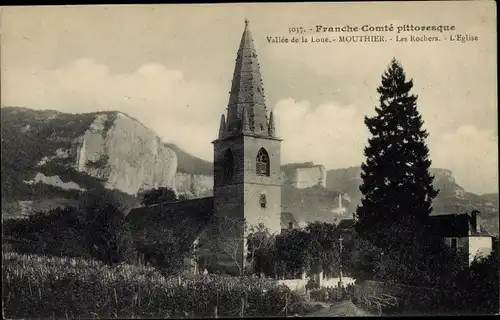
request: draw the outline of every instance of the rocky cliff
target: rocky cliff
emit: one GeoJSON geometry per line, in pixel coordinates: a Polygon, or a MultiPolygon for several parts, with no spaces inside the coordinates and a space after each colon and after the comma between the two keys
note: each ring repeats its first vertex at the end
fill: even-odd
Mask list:
{"type": "Polygon", "coordinates": [[[188,198],[198,198],[212,196],[213,194],[213,184],[214,180],[213,175],[201,174],[196,174],[180,172],[177,172],[175,178],[175,188],[177,191],[177,193],[183,195],[188,198]]]}
{"type": "Polygon", "coordinates": [[[97,114],[94,120],[84,134],[76,139],[74,145],[76,149],[76,161],[74,165],[78,172],[83,172],[104,182],[106,187],[110,189],[117,189],[132,195],[136,195],[138,190],[156,188],[162,186],[175,187],[175,175],[177,171],[177,157],[175,152],[166,146],[155,133],[137,121],[121,113],[97,114]]]}
{"type": "Polygon", "coordinates": [[[319,186],[326,187],[326,171],[324,165],[316,165],[311,162],[306,162],[304,163],[300,163],[286,164],[281,167],[283,180],[284,182],[293,186],[299,189],[303,189],[308,188],[315,186],[319,186]]]}
{"type": "Polygon", "coordinates": [[[2,210],[13,207],[17,210],[20,206],[13,206],[12,202],[23,201],[21,207],[34,203],[47,202],[47,198],[60,199],[99,185],[135,197],[139,190],[164,186],[172,188],[178,193],[193,197],[205,196],[211,188],[211,176],[204,175],[210,165],[200,159],[181,153],[184,163],[179,167],[177,152],[181,151],[174,145],[167,145],[151,130],[136,120],[120,112],[106,112],[82,114],[68,114],[55,111],[37,111],[24,108],[15,108],[7,107],[1,109],[2,161],[2,210]],[[185,172],[194,169],[200,172],[185,172]],[[191,161],[186,160],[189,156],[191,161]]]}
{"type": "MultiPolygon", "coordinates": [[[[120,112],[112,112],[77,115],[70,115],[62,113],[48,113],[16,108],[2,108],[2,151],[19,161],[23,161],[26,172],[16,172],[23,176],[25,183],[41,182],[50,184],[58,178],[47,179],[47,168],[57,166],[74,169],[100,181],[109,189],[117,189],[134,196],[139,189],[148,189],[160,186],[174,187],[177,168],[177,157],[175,152],[164,144],[155,133],[137,121],[120,112]],[[36,150],[32,150],[32,159],[19,159],[23,152],[16,149],[27,141],[40,138],[36,150]],[[16,120],[20,120],[21,116],[25,120],[22,126],[16,126],[16,120]],[[15,133],[15,140],[8,140],[4,138],[15,133]],[[23,113],[31,113],[33,122],[29,120],[23,113]],[[78,130],[74,130],[76,121],[79,121],[78,130]]],[[[82,189],[78,182],[74,181],[75,189],[82,189]]]]}

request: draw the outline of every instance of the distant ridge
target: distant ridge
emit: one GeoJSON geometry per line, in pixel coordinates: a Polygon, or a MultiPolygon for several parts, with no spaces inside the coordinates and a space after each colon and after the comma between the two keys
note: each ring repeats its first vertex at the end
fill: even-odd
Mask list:
{"type": "Polygon", "coordinates": [[[175,151],[177,155],[178,159],[178,166],[177,170],[178,172],[194,174],[211,175],[213,174],[213,163],[199,158],[192,155],[184,151],[176,145],[172,143],[165,143],[166,146],[175,151]]]}

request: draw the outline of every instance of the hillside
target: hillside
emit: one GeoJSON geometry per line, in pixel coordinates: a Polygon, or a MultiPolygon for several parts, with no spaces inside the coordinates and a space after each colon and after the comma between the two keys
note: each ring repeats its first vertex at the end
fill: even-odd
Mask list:
{"type": "MultiPolygon", "coordinates": [[[[315,186],[307,188],[301,189],[296,188],[285,183],[282,188],[282,210],[286,212],[291,212],[299,223],[304,222],[310,222],[319,221],[331,223],[338,223],[340,220],[353,217],[351,211],[347,211],[345,215],[340,215],[332,212],[332,209],[336,208],[338,204],[338,200],[339,192],[329,190],[319,186],[315,186]]],[[[350,205],[345,200],[344,205],[350,205]]]]}
{"type": "MultiPolygon", "coordinates": [[[[192,191],[197,189],[191,186],[191,177],[177,177],[177,153],[168,146],[151,130],[138,121],[120,112],[102,112],[79,114],[70,114],[49,110],[35,110],[13,107],[5,107],[1,109],[1,148],[2,156],[1,167],[2,189],[2,217],[23,214],[35,210],[44,210],[63,203],[70,204],[89,189],[102,188],[113,192],[132,206],[138,205],[137,193],[141,190],[162,186],[171,187],[179,193],[185,193],[195,196],[192,191]],[[176,183],[186,186],[190,190],[176,190],[176,183]]],[[[192,161],[183,161],[192,168],[208,171],[207,166],[197,165],[199,159],[192,157],[192,161]]],[[[180,153],[184,160],[191,157],[186,154],[180,153]]]]}
{"type": "Polygon", "coordinates": [[[213,175],[213,165],[212,163],[196,157],[189,154],[181,149],[176,145],[172,143],[165,143],[166,146],[171,149],[175,152],[177,156],[178,162],[177,172],[182,173],[196,174],[205,175],[213,175]]]}
{"type": "MultiPolygon", "coordinates": [[[[434,185],[439,190],[439,194],[435,199],[433,204],[434,210],[433,214],[440,215],[440,214],[459,213],[469,212],[473,209],[479,210],[482,214],[483,224],[491,234],[498,235],[499,223],[499,205],[498,194],[477,195],[472,193],[467,192],[460,186],[456,182],[451,171],[446,169],[436,168],[430,168],[431,174],[435,176],[434,185]]],[[[348,208],[353,211],[360,202],[361,196],[359,189],[361,182],[360,176],[361,172],[361,167],[351,167],[343,169],[327,170],[326,188],[330,190],[335,191],[342,191],[350,195],[352,202],[348,208]]]]}

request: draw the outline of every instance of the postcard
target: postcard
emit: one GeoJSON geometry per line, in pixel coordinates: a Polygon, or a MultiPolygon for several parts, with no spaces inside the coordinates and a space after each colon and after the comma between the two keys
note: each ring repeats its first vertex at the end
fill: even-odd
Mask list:
{"type": "Polygon", "coordinates": [[[0,7],[2,244],[3,317],[8,318],[153,318],[302,317],[499,314],[498,249],[499,220],[496,2],[490,1],[403,1],[397,2],[267,3],[44,6],[6,6],[0,7]]]}

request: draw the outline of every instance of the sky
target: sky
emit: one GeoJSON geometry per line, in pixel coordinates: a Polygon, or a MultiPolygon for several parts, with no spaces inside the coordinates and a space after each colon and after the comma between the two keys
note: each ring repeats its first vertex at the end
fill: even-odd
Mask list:
{"type": "MultiPolygon", "coordinates": [[[[365,116],[372,116],[378,101],[377,85],[393,56],[401,62],[408,78],[413,79],[418,108],[429,136],[427,140],[433,167],[451,169],[458,183],[468,191],[481,194],[498,191],[498,155],[495,3],[491,1],[467,1],[463,2],[272,4],[151,5],[36,7],[0,7],[1,53],[1,106],[20,106],[35,109],[52,109],[73,113],[113,110],[123,112],[137,119],[153,130],[165,141],[174,143],[195,156],[212,161],[213,153],[211,141],[217,137],[220,116],[226,110],[236,54],[247,17],[260,63],[268,109],[274,110],[277,120],[277,133],[282,139],[282,163],[311,161],[330,169],[361,165],[364,159],[363,153],[369,134],[363,122],[365,116]],[[382,26],[391,25],[455,25],[455,31],[441,34],[437,32],[408,32],[400,36],[439,36],[462,35],[477,36],[479,40],[471,42],[419,42],[271,44],[265,37],[290,36],[289,27],[305,27],[305,37],[319,36],[358,35],[362,33],[313,33],[315,26],[358,26],[367,25],[382,26]]],[[[397,33],[369,32],[394,38],[397,33]]]]}

